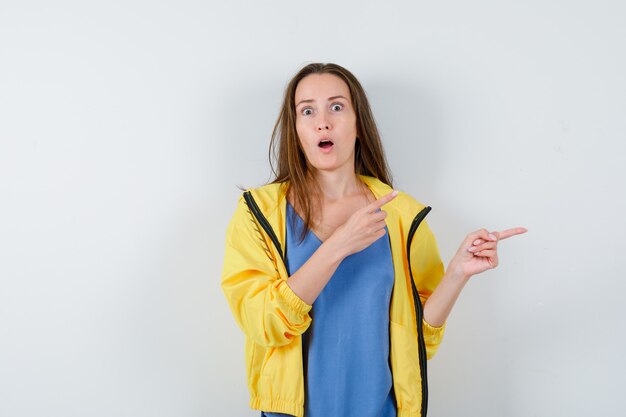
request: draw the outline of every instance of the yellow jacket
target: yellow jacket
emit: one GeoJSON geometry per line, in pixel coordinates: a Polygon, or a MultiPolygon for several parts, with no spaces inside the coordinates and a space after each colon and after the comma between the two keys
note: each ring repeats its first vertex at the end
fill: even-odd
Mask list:
{"type": "MultiPolygon", "coordinates": [[[[309,313],[312,307],[297,296],[285,282],[288,277],[283,254],[286,236],[286,201],[287,181],[247,190],[240,199],[227,231],[221,286],[237,323],[246,336],[245,351],[247,382],[250,393],[250,408],[258,410],[284,413],[304,417],[304,386],[302,336],[312,322],[309,313]]],[[[439,283],[444,273],[444,268],[433,233],[423,219],[430,209],[401,191],[393,200],[382,207],[387,213],[386,222],[394,266],[395,278],[390,305],[390,361],[399,417],[425,417],[427,408],[426,360],[433,357],[442,339],[445,326],[433,327],[423,320],[422,305],[439,283]]],[[[359,175],[377,199],[393,190],[388,185],[373,177],[359,175]]]]}

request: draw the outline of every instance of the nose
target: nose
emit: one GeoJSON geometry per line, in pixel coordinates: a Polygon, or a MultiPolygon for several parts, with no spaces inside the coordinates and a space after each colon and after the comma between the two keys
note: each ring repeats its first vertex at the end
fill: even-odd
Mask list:
{"type": "Polygon", "coordinates": [[[323,114],[318,122],[317,129],[319,131],[325,130],[329,130],[330,129],[330,125],[325,116],[323,114]]]}

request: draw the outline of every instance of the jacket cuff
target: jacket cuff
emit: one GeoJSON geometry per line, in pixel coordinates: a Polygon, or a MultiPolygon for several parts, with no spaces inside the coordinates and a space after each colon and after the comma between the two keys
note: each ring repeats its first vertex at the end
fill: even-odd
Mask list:
{"type": "Polygon", "coordinates": [[[289,286],[285,280],[280,279],[278,285],[278,290],[280,295],[286,300],[288,304],[294,311],[300,315],[304,315],[308,313],[312,308],[312,306],[303,301],[299,296],[297,296],[289,286]]]}
{"type": "Polygon", "coordinates": [[[434,343],[438,343],[441,339],[445,330],[446,322],[444,322],[441,326],[437,327],[432,326],[427,322],[423,319],[422,321],[423,325],[423,332],[424,338],[426,342],[434,343]]]}

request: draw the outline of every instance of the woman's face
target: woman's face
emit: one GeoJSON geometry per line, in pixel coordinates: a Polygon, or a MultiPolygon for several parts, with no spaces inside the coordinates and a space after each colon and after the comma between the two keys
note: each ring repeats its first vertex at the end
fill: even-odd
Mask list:
{"type": "Polygon", "coordinates": [[[299,139],[307,159],[316,170],[334,171],[341,168],[354,170],[354,155],[356,136],[356,115],[352,106],[351,98],[347,84],[340,78],[332,74],[311,74],[302,79],[298,84],[295,93],[296,128],[299,139]]]}

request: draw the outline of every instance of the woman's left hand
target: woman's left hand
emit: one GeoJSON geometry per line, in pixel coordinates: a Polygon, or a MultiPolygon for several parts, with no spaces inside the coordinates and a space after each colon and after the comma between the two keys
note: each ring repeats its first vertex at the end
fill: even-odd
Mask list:
{"type": "Polygon", "coordinates": [[[509,237],[527,232],[526,228],[518,227],[497,232],[499,231],[488,232],[486,229],[481,229],[467,235],[450,263],[448,268],[464,277],[468,279],[472,276],[486,270],[495,268],[498,264],[497,243],[501,240],[509,237]]]}

